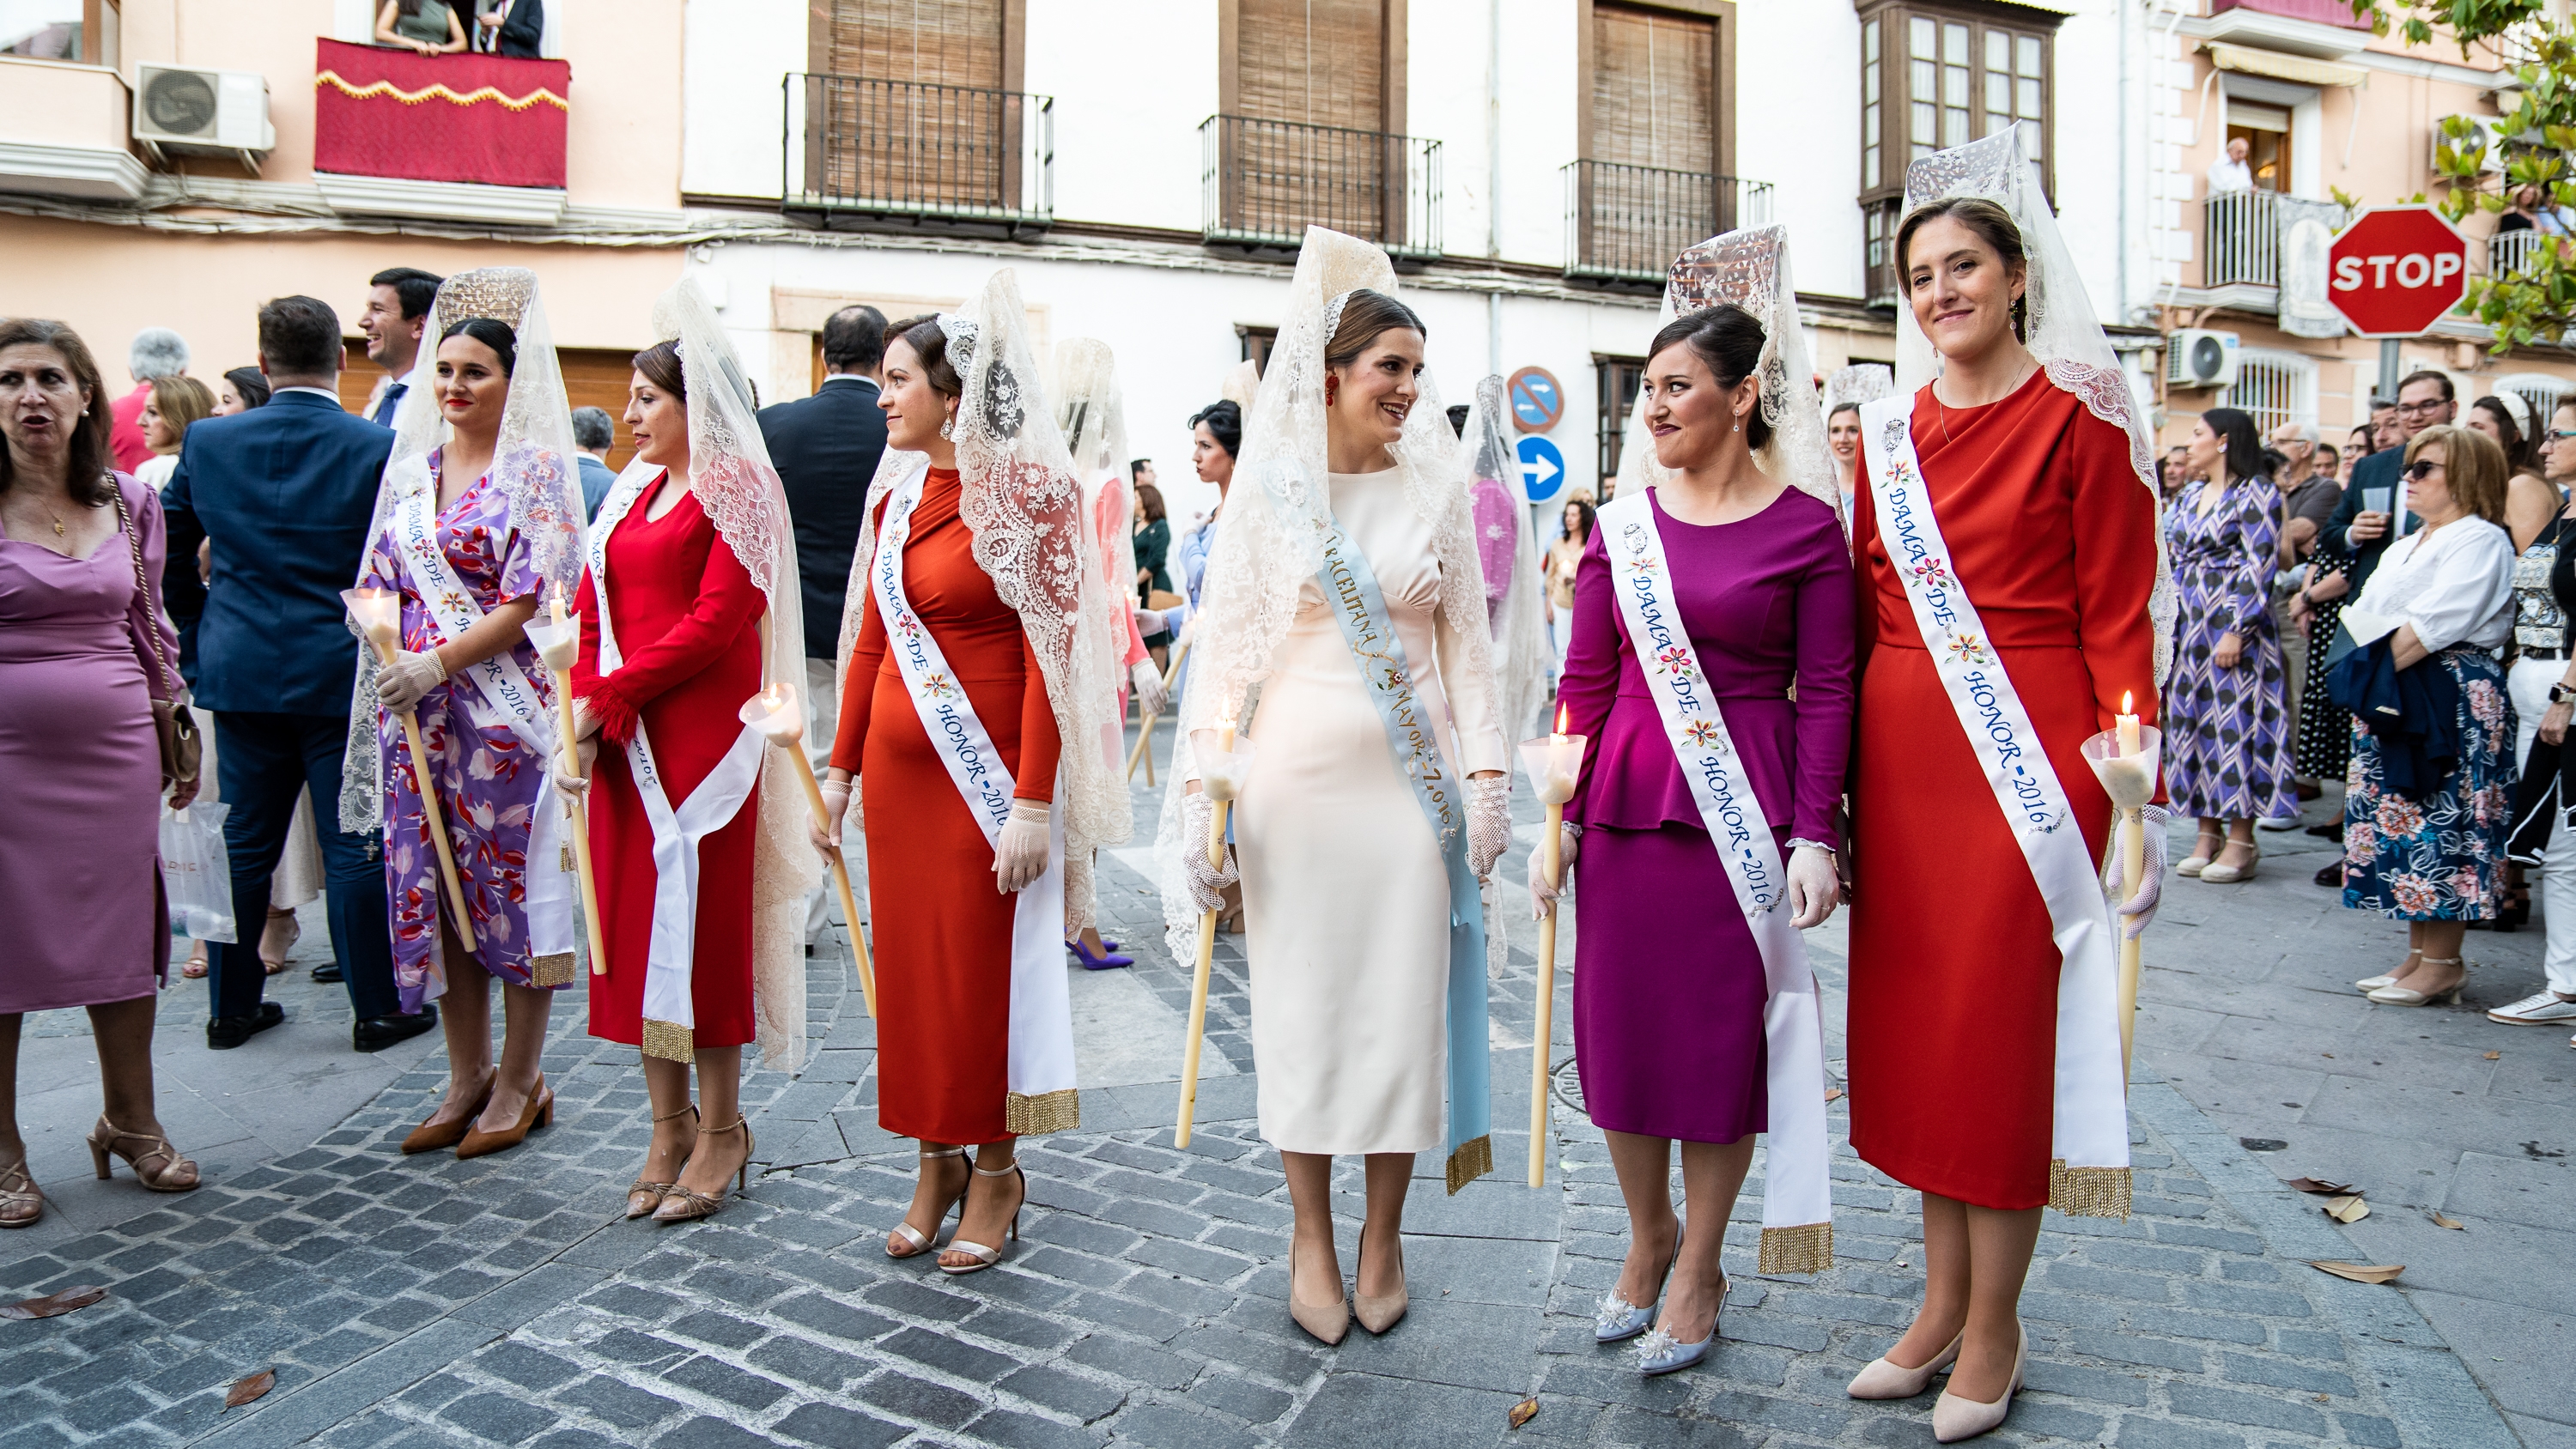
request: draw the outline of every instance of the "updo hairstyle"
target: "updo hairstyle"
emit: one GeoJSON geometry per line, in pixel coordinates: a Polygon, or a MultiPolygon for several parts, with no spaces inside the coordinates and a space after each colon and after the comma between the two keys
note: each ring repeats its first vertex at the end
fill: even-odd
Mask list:
{"type": "Polygon", "coordinates": [[[1353,364],[1382,333],[1398,328],[1409,328],[1427,338],[1427,329],[1413,309],[1391,297],[1365,287],[1347,293],[1334,332],[1325,344],[1324,361],[1328,367],[1337,368],[1353,364]]]}
{"type": "Polygon", "coordinates": [[[686,405],[685,371],[678,342],[674,339],[660,342],[633,355],[632,365],[651,385],[681,400],[686,405]]]}
{"type": "MultiPolygon", "coordinates": [[[[1711,371],[1719,388],[1731,390],[1757,371],[1766,336],[1763,326],[1750,313],[1732,303],[1719,303],[1670,322],[1656,334],[1649,347],[1649,360],[1674,346],[1687,346],[1711,371]]],[[[1748,447],[1758,451],[1767,444],[1773,428],[1762,416],[1757,396],[1757,404],[1743,419],[1748,447]]]]}
{"type": "Polygon", "coordinates": [[[1192,416],[1189,421],[1191,427],[1205,426],[1216,443],[1231,458],[1239,456],[1242,427],[1241,407],[1231,399],[1225,399],[1208,406],[1192,416]]]}
{"type": "Polygon", "coordinates": [[[947,337],[935,314],[922,314],[893,323],[888,330],[888,340],[900,339],[920,357],[925,378],[937,393],[946,398],[962,398],[963,382],[947,357],[947,337]]]}
{"type": "Polygon", "coordinates": [[[504,377],[513,375],[515,364],[516,338],[514,329],[507,324],[493,318],[473,317],[458,321],[445,328],[440,338],[441,342],[460,336],[467,336],[485,345],[496,354],[504,377]]]}
{"type": "MultiPolygon", "coordinates": [[[[2000,204],[1985,197],[1951,197],[1921,206],[1905,217],[1896,233],[1896,254],[1900,292],[1910,293],[1910,246],[1918,230],[1933,220],[1946,217],[1960,223],[1998,254],[2008,271],[2020,270],[2027,281],[2028,271],[2027,253],[2021,235],[2009,212],[2000,204]]],[[[2012,302],[2011,319],[2016,340],[2027,343],[2027,288],[2024,295],[2012,302]]]]}

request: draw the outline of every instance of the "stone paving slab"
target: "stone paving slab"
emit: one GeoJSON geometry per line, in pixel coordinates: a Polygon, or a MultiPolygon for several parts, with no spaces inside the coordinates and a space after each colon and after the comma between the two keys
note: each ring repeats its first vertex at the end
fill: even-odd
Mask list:
{"type": "MultiPolygon", "coordinates": [[[[1591,1304],[1616,1275],[1625,1225],[1597,1132],[1562,1103],[1553,1112],[1548,1186],[1526,1188],[1534,976],[1530,929],[1514,924],[1509,964],[1492,984],[1497,1174],[1449,1197],[1426,1159],[1406,1208],[1413,1314],[1391,1334],[1321,1349],[1285,1314],[1287,1198],[1274,1155],[1257,1139],[1239,938],[1221,938],[1208,1043],[1236,1072],[1203,1082],[1192,1149],[1171,1147],[1178,1092],[1169,1080],[1085,1081],[1083,1129],[1023,1144],[1033,1192],[1017,1248],[1001,1267],[957,1280],[881,1251],[910,1194],[912,1145],[874,1127],[873,1032],[837,955],[811,966],[815,1061],[800,1079],[754,1071],[744,1083],[763,1172],[721,1216],[678,1228],[618,1220],[620,1196],[648,1135],[635,1051],[583,1037],[577,987],[545,1056],[558,1119],[518,1150],[469,1163],[395,1148],[443,1087],[443,1059],[423,1054],[302,1149],[231,1167],[198,1193],[151,1199],[122,1175],[93,1199],[122,1209],[0,1244],[0,1298],[101,1282],[108,1300],[57,1320],[0,1324],[0,1449],[94,1443],[371,1446],[846,1445],[1892,1445],[1929,1443],[1928,1403],[1854,1404],[1840,1386],[1902,1328],[1922,1290],[1914,1197],[1848,1156],[1846,1103],[1835,1104],[1838,1265],[1814,1280],[1752,1274],[1760,1162],[1728,1254],[1737,1276],[1720,1350],[1702,1369],[1651,1382],[1589,1339],[1591,1304]],[[225,1384],[272,1367],[279,1387],[248,1409],[222,1409],[225,1384]],[[1526,1429],[1506,1429],[1505,1411],[1532,1396],[1541,1408],[1526,1429]]],[[[2134,1104],[2139,1213],[2124,1223],[2049,1218],[2028,1295],[2034,1384],[1995,1443],[2237,1448],[2511,1444],[2505,1421],[2405,1294],[2328,1279],[2299,1260],[2361,1252],[2173,1088],[2142,1079],[2134,1104]]],[[[1140,960],[1112,983],[1075,976],[1075,993],[1186,1006],[1187,976],[1160,943],[1150,887],[1127,854],[1103,862],[1104,923],[1140,960]]],[[[1840,1068],[1840,928],[1811,938],[1828,991],[1828,1054],[1840,1068]]],[[[1361,1183],[1356,1160],[1335,1176],[1343,1262],[1353,1262],[1361,1183]]],[[[1550,1063],[1570,1053],[1570,931],[1550,1063]]],[[[1137,1051],[1117,1074],[1168,1076],[1137,1051]]]]}

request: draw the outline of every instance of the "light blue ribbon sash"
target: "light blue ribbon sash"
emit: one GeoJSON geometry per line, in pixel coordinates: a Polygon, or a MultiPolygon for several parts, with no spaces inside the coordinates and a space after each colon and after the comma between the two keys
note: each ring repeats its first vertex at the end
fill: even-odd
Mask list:
{"type": "Polygon", "coordinates": [[[1478,885],[1468,864],[1464,780],[1445,766],[1439,744],[1440,726],[1418,695],[1400,638],[1389,624],[1383,596],[1367,558],[1337,522],[1328,517],[1318,526],[1324,561],[1315,578],[1337,620],[1386,731],[1398,773],[1409,782],[1440,849],[1449,884],[1449,948],[1446,1002],[1448,1110],[1446,1180],[1450,1194],[1493,1169],[1490,1129],[1490,1052],[1484,929],[1478,885]]]}

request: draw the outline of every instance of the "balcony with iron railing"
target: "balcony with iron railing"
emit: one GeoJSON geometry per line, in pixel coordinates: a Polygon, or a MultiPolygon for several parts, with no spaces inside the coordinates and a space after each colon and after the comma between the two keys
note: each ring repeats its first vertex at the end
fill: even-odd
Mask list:
{"type": "Polygon", "coordinates": [[[816,215],[826,224],[866,224],[996,230],[1012,236],[1052,224],[1052,97],[1017,92],[828,74],[789,73],[784,79],[784,210],[816,215]]]}
{"type": "Polygon", "coordinates": [[[2278,287],[2280,274],[2278,195],[2270,190],[2215,191],[2203,201],[2203,287],[2213,290],[2234,286],[2278,287]]]}
{"type": "Polygon", "coordinates": [[[1578,159],[1562,167],[1566,200],[1566,277],[1596,283],[1662,287],[1672,260],[1684,249],[1726,231],[1770,222],[1772,185],[1722,175],[1578,159]]]}
{"type": "Polygon", "coordinates": [[[2520,272],[2545,239],[2553,234],[2533,228],[2497,232],[2486,243],[2487,275],[2492,278],[2509,278],[2520,272]]]}
{"type": "Polygon", "coordinates": [[[1418,262],[1438,256],[1442,250],[1440,144],[1437,140],[1356,129],[1218,115],[1202,123],[1203,240],[1208,244],[1260,251],[1294,251],[1308,225],[1322,226],[1374,242],[1400,262],[1418,262]]]}

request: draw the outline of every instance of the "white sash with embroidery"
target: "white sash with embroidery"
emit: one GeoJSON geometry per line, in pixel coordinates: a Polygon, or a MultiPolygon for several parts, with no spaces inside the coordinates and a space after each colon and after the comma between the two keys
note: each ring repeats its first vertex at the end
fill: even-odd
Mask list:
{"type": "Polygon", "coordinates": [[[1992,649],[1974,605],[1954,572],[1909,434],[1913,393],[1864,406],[1863,441],[1881,539],[1907,593],[1921,636],[2046,906],[2063,963],[2057,999],[2050,1206],[2074,1215],[2127,1217],[2129,1201],[2128,1131],[2116,1002],[2115,939],[2100,877],[2067,795],[2008,673],[1992,649]]]}
{"type": "MultiPolygon", "coordinates": [[[[719,762],[675,810],[657,770],[640,712],[624,753],[653,832],[652,854],[656,876],[641,1024],[641,1051],[669,1060],[689,1062],[694,1054],[692,980],[700,846],[706,837],[732,821],[757,783],[765,746],[759,731],[745,725],[719,762]]],[[[639,497],[664,474],[660,468],[630,469],[604,501],[589,538],[598,638],[597,672],[605,679],[623,664],[612,627],[607,560],[607,540],[639,497]]]]}
{"type": "MultiPolygon", "coordinates": [[[[1080,1125],[1069,996],[1063,961],[1064,869],[1063,809],[1051,809],[1048,865],[1041,878],[1017,894],[1014,906],[1007,1069],[1006,1129],[1017,1136],[1074,1129],[1080,1125]]],[[[870,582],[893,655],[926,733],[988,842],[996,845],[1011,808],[1015,781],[928,628],[910,607],[903,586],[902,555],[927,476],[926,463],[890,489],[870,570],[870,582]]]]}
{"type": "Polygon", "coordinates": [[[1655,515],[1644,491],[1603,504],[1599,516],[1613,552],[1614,593],[1670,744],[1761,954],[1768,994],[1764,1017],[1767,1064],[1768,1148],[1759,1272],[1816,1274],[1832,1266],[1829,1154],[1820,1014],[1816,981],[1786,902],[1785,868],[1769,823],[1745,773],[1718,700],[1684,627],[1655,515]]]}
{"type": "MultiPolygon", "coordinates": [[[[552,787],[542,782],[531,815],[523,881],[529,933],[531,985],[546,987],[570,985],[576,976],[574,867],[566,863],[567,845],[562,818],[570,806],[554,807],[552,787]]],[[[398,504],[390,521],[400,559],[442,642],[454,642],[486,616],[448,560],[438,539],[434,481],[418,460],[419,486],[398,504]]],[[[450,692],[477,728],[506,724],[542,774],[549,769],[555,745],[546,702],[507,650],[460,671],[473,688],[450,692]]],[[[444,993],[443,961],[435,975],[430,1000],[444,993]]]]}

